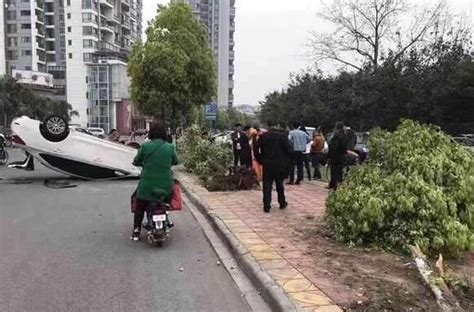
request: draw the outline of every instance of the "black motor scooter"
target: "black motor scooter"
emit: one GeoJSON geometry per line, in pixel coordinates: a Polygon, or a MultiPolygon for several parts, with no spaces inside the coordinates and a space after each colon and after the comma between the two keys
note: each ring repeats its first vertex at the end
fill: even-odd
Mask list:
{"type": "Polygon", "coordinates": [[[147,232],[147,240],[150,245],[161,247],[165,241],[169,238],[170,229],[174,226],[173,222],[169,219],[169,212],[171,208],[170,204],[169,204],[164,201],[160,200],[158,201],[154,201],[148,205],[146,212],[147,220],[143,227],[147,232]]]}

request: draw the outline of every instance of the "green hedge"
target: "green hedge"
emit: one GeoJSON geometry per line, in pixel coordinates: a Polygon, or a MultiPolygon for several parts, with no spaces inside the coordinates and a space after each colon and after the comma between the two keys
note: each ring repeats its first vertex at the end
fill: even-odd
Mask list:
{"type": "Polygon", "coordinates": [[[464,147],[453,142],[451,138],[436,127],[423,125],[406,119],[393,134],[376,129],[369,142],[370,154],[370,163],[351,169],[346,180],[339,190],[330,195],[327,204],[327,219],[337,240],[354,245],[375,246],[391,250],[406,251],[409,244],[417,244],[426,252],[431,253],[440,252],[455,255],[464,250],[474,249],[474,158],[472,153],[464,147]]]}

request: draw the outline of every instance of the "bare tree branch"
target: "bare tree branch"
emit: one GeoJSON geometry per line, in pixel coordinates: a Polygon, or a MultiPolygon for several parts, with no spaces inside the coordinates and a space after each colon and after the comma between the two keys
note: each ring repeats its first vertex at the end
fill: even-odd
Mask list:
{"type": "Polygon", "coordinates": [[[436,5],[425,7],[423,13],[418,16],[411,11],[412,7],[407,4],[407,0],[334,0],[331,5],[326,5],[319,16],[322,20],[335,26],[333,31],[325,34],[313,33],[311,44],[313,53],[317,60],[329,59],[357,69],[369,64],[375,71],[385,54],[389,51],[394,51],[397,59],[412,48],[424,41],[436,26],[446,7],[445,0],[437,0],[436,5]],[[406,21],[411,15],[416,21],[413,25],[408,25],[406,21]],[[360,56],[357,60],[355,56],[360,56]],[[410,15],[402,13],[411,13],[410,15]]]}

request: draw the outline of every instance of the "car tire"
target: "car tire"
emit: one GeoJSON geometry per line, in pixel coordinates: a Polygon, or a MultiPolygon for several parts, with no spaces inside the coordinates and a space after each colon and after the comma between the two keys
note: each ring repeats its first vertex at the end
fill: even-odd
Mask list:
{"type": "Polygon", "coordinates": [[[66,119],[60,116],[56,115],[52,115],[45,118],[40,126],[40,132],[45,139],[51,142],[58,142],[62,141],[68,137],[69,133],[69,128],[68,123],[66,119]]]}

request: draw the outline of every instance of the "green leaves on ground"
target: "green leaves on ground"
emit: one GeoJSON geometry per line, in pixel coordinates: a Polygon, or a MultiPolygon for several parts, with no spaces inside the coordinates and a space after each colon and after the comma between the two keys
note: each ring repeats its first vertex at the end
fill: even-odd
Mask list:
{"type": "Polygon", "coordinates": [[[146,31],[147,39],[145,43],[139,43],[134,47],[129,64],[129,72],[132,82],[132,97],[138,108],[142,113],[157,118],[167,125],[177,126],[189,121],[193,106],[201,106],[211,101],[216,91],[216,70],[212,52],[208,44],[206,32],[200,22],[196,19],[190,6],[182,2],[173,1],[167,6],[159,5],[158,14],[146,31]]]}
{"type": "Polygon", "coordinates": [[[451,138],[435,127],[422,125],[416,122],[406,120],[402,123],[395,132],[391,133],[378,130],[372,135],[369,146],[371,159],[369,163],[352,169],[342,187],[330,195],[327,204],[327,219],[337,240],[357,245],[367,245],[402,251],[406,251],[408,244],[417,244],[426,252],[442,252],[454,255],[461,251],[474,248],[474,155],[464,147],[453,142],[451,138]]]}
{"type": "Polygon", "coordinates": [[[202,132],[199,126],[194,125],[185,131],[184,135],[178,142],[178,149],[183,163],[187,170],[199,176],[207,188],[211,191],[223,191],[228,189],[227,177],[228,169],[232,162],[232,148],[230,144],[216,144],[211,142],[207,136],[203,136],[202,132]]]}

